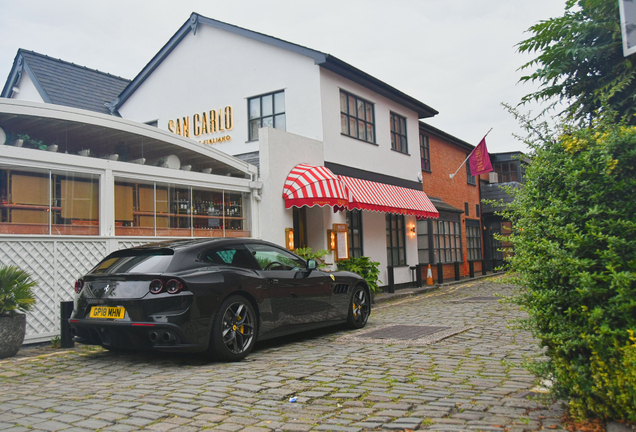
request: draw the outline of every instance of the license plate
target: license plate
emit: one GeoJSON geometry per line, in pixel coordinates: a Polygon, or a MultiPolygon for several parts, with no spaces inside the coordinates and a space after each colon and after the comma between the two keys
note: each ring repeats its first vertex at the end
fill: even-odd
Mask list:
{"type": "Polygon", "coordinates": [[[125,315],[125,307],[114,307],[92,306],[90,313],[90,318],[96,318],[119,319],[123,319],[125,315]]]}

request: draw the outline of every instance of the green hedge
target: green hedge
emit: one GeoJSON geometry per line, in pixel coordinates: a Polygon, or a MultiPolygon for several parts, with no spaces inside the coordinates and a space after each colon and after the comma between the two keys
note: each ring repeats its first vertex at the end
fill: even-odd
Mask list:
{"type": "Polygon", "coordinates": [[[506,215],[514,222],[511,239],[516,252],[510,260],[511,270],[521,288],[515,299],[530,315],[525,324],[546,349],[546,360],[534,364],[535,373],[553,380],[555,396],[569,399],[571,412],[578,418],[591,417],[636,420],[636,259],[636,128],[615,125],[602,121],[587,129],[567,130],[556,138],[542,136],[532,144],[532,161],[527,170],[525,186],[517,194],[506,215]]]}

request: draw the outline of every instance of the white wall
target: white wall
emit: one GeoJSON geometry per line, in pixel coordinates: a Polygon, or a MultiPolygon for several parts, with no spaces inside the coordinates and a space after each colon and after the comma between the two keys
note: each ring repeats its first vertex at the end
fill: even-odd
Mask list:
{"type": "Polygon", "coordinates": [[[336,74],[321,68],[320,73],[322,102],[323,130],[325,149],[325,160],[331,162],[364,170],[401,178],[413,181],[418,181],[418,174],[422,175],[419,148],[419,127],[417,114],[396,103],[336,74]],[[373,103],[375,111],[375,124],[376,144],[366,142],[341,134],[340,105],[340,89],[373,103]],[[390,121],[390,111],[407,118],[407,138],[409,155],[391,150],[390,121]]]}
{"type": "MultiPolygon", "coordinates": [[[[322,142],[270,128],[261,128],[259,132],[260,140],[260,178],[263,183],[262,199],[259,204],[260,222],[260,229],[263,239],[284,246],[285,242],[285,228],[293,227],[292,209],[286,210],[283,195],[283,187],[288,174],[296,165],[304,163],[321,167],[324,163],[322,142]]],[[[323,231],[324,223],[320,223],[321,216],[310,209],[312,223],[308,225],[311,231],[310,237],[315,236],[314,231],[323,231]]],[[[314,248],[310,240],[310,246],[314,248]]]]}
{"type": "Polygon", "coordinates": [[[190,32],[172,52],[123,105],[119,111],[124,118],[144,122],[158,119],[158,128],[168,129],[168,120],[232,106],[234,114],[234,128],[230,131],[191,138],[198,140],[230,135],[231,141],[212,145],[225,152],[234,155],[258,150],[258,141],[248,142],[247,98],[281,90],[285,90],[286,131],[322,141],[321,108],[319,81],[319,69],[310,58],[206,25],[200,24],[195,35],[190,32]]]}
{"type": "Polygon", "coordinates": [[[26,68],[24,68],[20,79],[16,86],[20,89],[19,93],[12,92],[11,99],[22,100],[43,103],[44,101],[34,84],[31,78],[28,73],[26,68]]]}

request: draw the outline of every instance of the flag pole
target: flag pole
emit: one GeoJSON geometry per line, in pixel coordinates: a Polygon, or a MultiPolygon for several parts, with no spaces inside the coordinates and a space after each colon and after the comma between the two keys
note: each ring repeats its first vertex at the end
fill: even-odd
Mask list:
{"type": "MultiPolygon", "coordinates": [[[[451,174],[449,174],[449,177],[452,179],[464,165],[468,160],[474,151],[475,151],[476,147],[469,154],[460,166],[456,171],[455,173],[451,174]]],[[[489,131],[486,133],[482,139],[482,141],[486,138],[489,133],[493,130],[492,126],[489,131]]]]}

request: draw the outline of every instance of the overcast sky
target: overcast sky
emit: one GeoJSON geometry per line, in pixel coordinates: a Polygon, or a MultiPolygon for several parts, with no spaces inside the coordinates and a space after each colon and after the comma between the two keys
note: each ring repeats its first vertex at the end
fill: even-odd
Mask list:
{"type": "Polygon", "coordinates": [[[517,123],[501,106],[502,101],[516,106],[521,97],[535,89],[529,84],[516,84],[522,73],[516,70],[532,57],[517,54],[515,45],[529,35],[525,30],[539,21],[563,14],[565,0],[316,0],[179,0],[88,0],[0,0],[0,74],[3,87],[18,49],[22,48],[130,79],[138,73],[189,17],[192,12],[262,33],[333,55],[436,109],[440,113],[426,122],[475,146],[491,127],[487,142],[491,153],[526,149],[512,134],[521,132],[517,123]]]}

